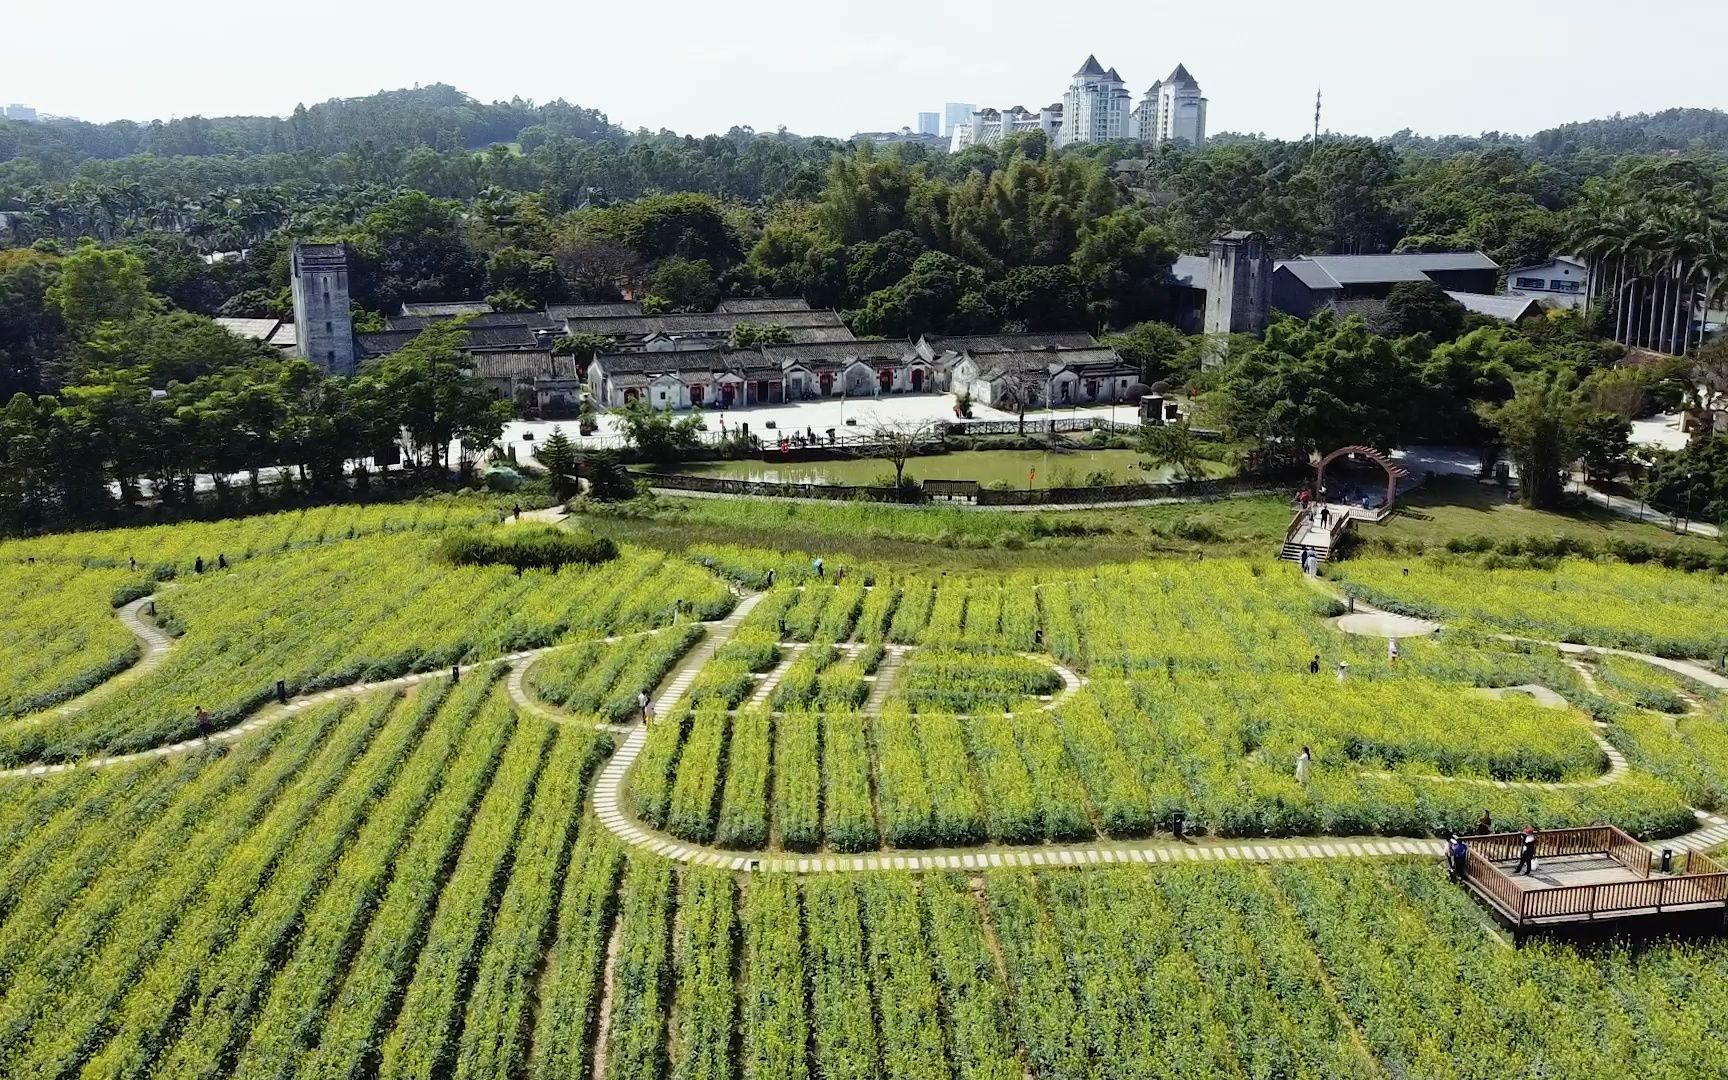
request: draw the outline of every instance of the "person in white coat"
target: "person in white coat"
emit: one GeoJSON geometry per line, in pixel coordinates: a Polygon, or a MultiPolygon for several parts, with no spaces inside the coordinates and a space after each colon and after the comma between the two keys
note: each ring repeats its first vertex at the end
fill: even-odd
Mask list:
{"type": "Polygon", "coordinates": [[[1308,747],[1304,746],[1296,761],[1295,770],[1296,778],[1300,784],[1306,786],[1308,782],[1311,768],[1311,753],[1308,747]]]}

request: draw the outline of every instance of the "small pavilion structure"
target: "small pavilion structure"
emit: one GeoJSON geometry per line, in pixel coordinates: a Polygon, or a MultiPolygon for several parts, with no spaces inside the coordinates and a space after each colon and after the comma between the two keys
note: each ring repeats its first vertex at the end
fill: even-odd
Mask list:
{"type": "Polygon", "coordinates": [[[1462,882],[1507,924],[1519,944],[1528,933],[1591,924],[1610,924],[1618,932],[1637,922],[1643,930],[1665,931],[1685,926],[1705,926],[1720,931],[1728,908],[1728,868],[1702,852],[1687,852],[1683,873],[1658,873],[1651,849],[1617,827],[1607,824],[1537,832],[1533,871],[1526,874],[1514,873],[1522,846],[1522,833],[1498,833],[1463,837],[1467,853],[1462,882]]]}

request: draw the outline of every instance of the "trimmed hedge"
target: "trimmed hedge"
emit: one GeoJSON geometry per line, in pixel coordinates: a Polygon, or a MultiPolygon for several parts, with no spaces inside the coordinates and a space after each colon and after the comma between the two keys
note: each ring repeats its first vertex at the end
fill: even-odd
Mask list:
{"type": "Polygon", "coordinates": [[[549,526],[502,528],[485,532],[469,531],[443,537],[439,547],[440,558],[454,565],[509,565],[520,571],[528,569],[550,569],[555,571],[566,565],[592,565],[614,560],[618,554],[616,544],[609,538],[576,533],[549,526]]]}

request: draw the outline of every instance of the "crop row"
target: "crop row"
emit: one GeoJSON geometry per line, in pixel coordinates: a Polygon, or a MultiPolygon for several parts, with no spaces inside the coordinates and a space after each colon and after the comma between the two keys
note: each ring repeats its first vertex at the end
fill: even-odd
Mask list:
{"type": "MultiPolygon", "coordinates": [[[[134,962],[173,928],[173,920],[230,848],[264,816],[304,768],[340,713],[329,708],[308,713],[297,725],[284,725],[260,738],[245,741],[215,763],[197,770],[180,798],[145,828],[133,830],[133,840],[84,884],[75,903],[37,917],[54,919],[51,930],[43,931],[18,907],[7,923],[5,996],[0,999],[0,1048],[0,1067],[26,1046],[34,1025],[71,986],[100,987],[109,964],[134,962]],[[162,866],[174,864],[175,874],[159,877],[162,866]]],[[[100,816],[84,824],[93,833],[108,833],[100,816]]],[[[118,782],[123,769],[101,775],[101,783],[118,782]]],[[[99,794],[85,789],[84,798],[99,794]]]]}
{"type": "Polygon", "coordinates": [[[584,1075],[591,1062],[608,936],[617,899],[617,887],[624,860],[621,846],[606,829],[584,829],[572,854],[558,901],[555,934],[540,985],[532,1053],[527,1074],[538,1080],[584,1075]]]}
{"type": "Polygon", "coordinates": [[[344,701],[345,715],[290,786],[242,841],[228,848],[200,885],[172,911],[154,910],[155,920],[137,925],[138,938],[129,940],[110,934],[88,968],[91,976],[62,990],[33,1027],[27,1041],[14,1047],[19,1075],[59,1075],[84,1068],[93,1076],[117,1075],[148,1065],[205,963],[241,919],[279,861],[288,854],[306,824],[339,789],[350,768],[391,713],[395,702],[386,694],[358,706],[344,701]]]}
{"type": "Polygon", "coordinates": [[[1716,613],[1728,605],[1728,585],[1719,575],[1679,573],[1653,565],[1635,565],[1566,558],[1551,569],[1487,568],[1467,559],[1436,555],[1414,563],[1353,559],[1342,569],[1345,586],[1373,602],[1413,613],[1474,623],[1535,637],[1609,646],[1668,656],[1716,659],[1728,648],[1728,635],[1716,613]]]}
{"type": "Polygon", "coordinates": [[[529,689],[538,697],[577,715],[595,715],[615,724],[631,720],[638,708],[638,692],[653,690],[702,634],[700,626],[684,624],[650,634],[633,636],[614,642],[592,640],[543,656],[530,667],[525,676],[529,689]]]}
{"type": "Polygon", "coordinates": [[[819,693],[818,676],[838,659],[838,650],[830,643],[824,642],[811,645],[803,650],[785,669],[775,690],[773,700],[775,706],[782,709],[803,707],[814,703],[819,693]]]}
{"type": "Polygon", "coordinates": [[[913,651],[894,693],[919,710],[971,713],[1007,711],[1025,698],[1051,695],[1062,686],[1061,677],[1048,664],[1018,656],[946,651],[928,648],[913,651]]]}
{"type": "Polygon", "coordinates": [[[91,689],[138,660],[141,649],[132,634],[114,615],[113,602],[135,575],[123,569],[91,569],[65,564],[0,563],[0,719],[46,708],[91,689]]]}
{"type": "Polygon", "coordinates": [[[704,617],[727,611],[733,601],[720,581],[690,563],[661,556],[629,555],[599,567],[552,574],[536,571],[517,577],[503,567],[446,567],[431,562],[431,542],[414,536],[375,537],[341,546],[339,559],[327,552],[299,553],[235,568],[164,595],[158,604],[165,618],[185,631],[184,639],[159,668],[73,717],[51,724],[17,725],[0,732],[0,761],[79,756],[99,749],[137,749],[188,735],[200,704],[226,725],[270,700],[280,679],[291,693],[365,680],[375,680],[550,643],[565,635],[590,637],[664,624],[695,610],[704,617]]]}
{"type": "Polygon", "coordinates": [[[666,1024],[671,985],[671,936],[673,877],[670,865],[658,859],[631,859],[620,888],[617,956],[614,963],[606,1077],[622,1080],[648,1080],[666,1075],[666,1024]]]}
{"type": "Polygon", "coordinates": [[[603,759],[606,737],[561,726],[535,789],[532,805],[515,848],[509,881],[498,903],[484,953],[479,957],[463,1016],[453,1071],[456,1080],[477,1080],[518,1075],[527,1056],[526,1027],[537,969],[551,928],[552,906],[576,829],[586,782],[603,759]]]}
{"type": "Polygon", "coordinates": [[[393,504],[340,504],[209,522],[195,522],[56,534],[5,543],[6,559],[69,563],[99,568],[128,567],[136,560],[139,576],[160,577],[191,574],[195,560],[200,557],[211,566],[221,554],[231,563],[331,542],[379,534],[437,531],[497,521],[504,499],[447,496],[393,504]]]}
{"type": "Polygon", "coordinates": [[[237,1044],[249,1030],[267,1044],[283,1034],[282,1044],[254,1054],[241,1071],[256,1076],[275,1066],[277,1050],[298,1049],[298,1040],[282,1028],[270,1005],[287,1005],[294,994],[308,991],[307,972],[290,967],[287,978],[272,984],[278,955],[313,957],[341,951],[346,940],[344,929],[366,909],[380,874],[441,775],[463,726],[452,712],[433,725],[446,686],[436,686],[402,701],[394,718],[355,767],[370,780],[370,787],[349,791],[349,809],[335,814],[328,803],[313,827],[329,826],[330,833],[321,843],[294,851],[253,906],[248,920],[201,974],[179,1032],[161,1056],[158,1068],[173,1076],[233,1076],[237,1044]],[[252,1026],[254,1010],[265,1008],[262,1025],[252,1026]],[[266,997],[267,989],[278,989],[283,993],[266,997]]]}
{"type": "Polygon", "coordinates": [[[538,778],[546,765],[551,727],[539,725],[519,728],[472,820],[458,859],[441,894],[415,962],[411,981],[406,985],[395,1024],[380,1050],[379,1076],[386,1079],[439,1075],[448,1065],[454,1031],[459,1027],[461,997],[481,947],[487,920],[512,859],[538,778]]]}

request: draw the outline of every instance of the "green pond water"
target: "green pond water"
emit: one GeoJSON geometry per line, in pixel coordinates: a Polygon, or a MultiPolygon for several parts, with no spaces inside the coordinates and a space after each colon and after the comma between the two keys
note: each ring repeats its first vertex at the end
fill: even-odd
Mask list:
{"type": "MultiPolygon", "coordinates": [[[[914,479],[975,480],[985,485],[1004,481],[1018,488],[1084,486],[1087,476],[1096,470],[1108,474],[1114,483],[1155,483],[1170,480],[1168,470],[1142,470],[1138,465],[1143,459],[1132,450],[1080,449],[1057,451],[1013,450],[966,451],[912,458],[906,465],[907,476],[914,479]]],[[[880,458],[776,464],[757,460],[685,463],[675,470],[689,474],[772,483],[805,483],[867,485],[892,476],[892,465],[880,458]]],[[[1205,462],[1209,476],[1224,475],[1227,470],[1217,463],[1205,462]]]]}

